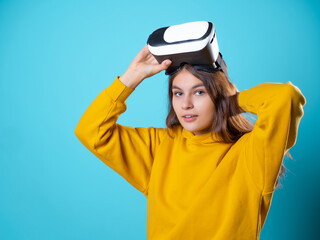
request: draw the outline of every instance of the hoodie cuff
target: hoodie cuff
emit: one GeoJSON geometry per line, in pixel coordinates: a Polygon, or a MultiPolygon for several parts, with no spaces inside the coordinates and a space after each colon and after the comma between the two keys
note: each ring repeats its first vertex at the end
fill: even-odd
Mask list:
{"type": "Polygon", "coordinates": [[[111,85],[106,89],[105,90],[108,95],[115,101],[125,102],[125,101],[130,95],[134,90],[134,89],[129,88],[122,83],[119,79],[119,77],[117,77],[111,85]]]}

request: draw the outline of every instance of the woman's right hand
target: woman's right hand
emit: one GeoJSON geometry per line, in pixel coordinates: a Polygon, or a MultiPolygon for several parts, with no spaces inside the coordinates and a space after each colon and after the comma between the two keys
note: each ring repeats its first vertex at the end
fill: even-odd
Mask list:
{"type": "Polygon", "coordinates": [[[146,78],[150,77],[162,71],[167,69],[171,63],[170,59],[164,60],[160,65],[151,53],[146,45],[136,56],[131,63],[128,68],[126,72],[120,77],[120,81],[128,87],[134,89],[146,78]]]}

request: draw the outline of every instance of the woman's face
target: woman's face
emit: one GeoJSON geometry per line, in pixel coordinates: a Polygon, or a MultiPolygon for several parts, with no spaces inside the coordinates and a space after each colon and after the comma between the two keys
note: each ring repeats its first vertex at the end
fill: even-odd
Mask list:
{"type": "Polygon", "coordinates": [[[172,101],[173,108],[182,127],[188,131],[193,133],[197,135],[203,134],[209,132],[214,118],[214,104],[209,95],[202,81],[193,75],[189,72],[183,68],[177,75],[174,79],[172,85],[172,90],[173,94],[172,101]]]}

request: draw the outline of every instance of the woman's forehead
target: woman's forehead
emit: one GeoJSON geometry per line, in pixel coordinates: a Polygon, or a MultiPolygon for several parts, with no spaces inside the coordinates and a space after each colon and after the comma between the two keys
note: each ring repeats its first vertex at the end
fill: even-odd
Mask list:
{"type": "Polygon", "coordinates": [[[198,78],[185,69],[184,69],[177,73],[177,74],[173,80],[172,85],[173,89],[177,87],[181,89],[188,89],[193,88],[196,86],[203,86],[203,82],[198,78]]]}

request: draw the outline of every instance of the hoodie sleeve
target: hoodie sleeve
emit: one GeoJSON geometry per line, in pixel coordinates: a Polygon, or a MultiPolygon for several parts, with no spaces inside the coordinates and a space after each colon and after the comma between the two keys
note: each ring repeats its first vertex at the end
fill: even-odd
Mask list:
{"type": "Polygon", "coordinates": [[[240,92],[238,100],[241,108],[245,111],[257,115],[257,120],[255,123],[253,131],[249,133],[245,148],[247,165],[249,171],[258,188],[264,193],[268,193],[274,191],[276,182],[285,153],[295,144],[297,136],[299,123],[303,115],[303,107],[306,101],[300,90],[290,82],[282,84],[278,83],[266,83],[260,84],[253,88],[240,92]]]}
{"type": "Polygon", "coordinates": [[[154,128],[138,128],[122,126],[116,123],[118,118],[121,113],[125,112],[126,108],[125,101],[134,90],[127,87],[117,78],[107,89],[102,91],[90,105],[81,118],[75,130],[76,135],[82,143],[85,146],[94,154],[107,165],[127,180],[133,186],[147,196],[147,192],[150,174],[156,149],[160,141],[160,136],[166,130],[154,128]]]}

